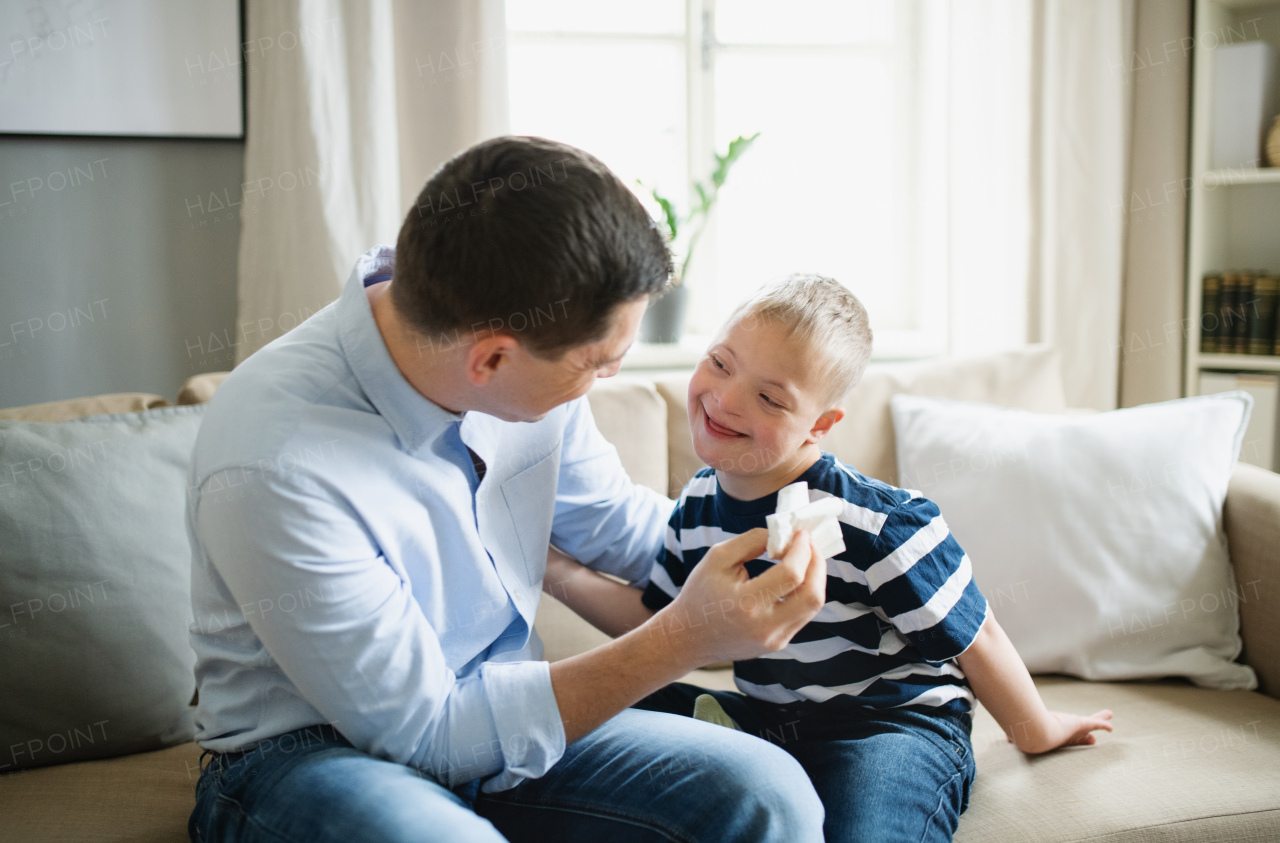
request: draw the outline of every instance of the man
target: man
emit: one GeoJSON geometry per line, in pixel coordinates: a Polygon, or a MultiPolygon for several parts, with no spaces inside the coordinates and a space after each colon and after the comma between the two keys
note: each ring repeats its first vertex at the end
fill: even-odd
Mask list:
{"type": "Polygon", "coordinates": [[[764,551],[760,537],[744,536],[715,548],[672,605],[641,627],[588,653],[548,665],[532,629],[550,542],[587,565],[644,586],[673,502],[628,481],[613,448],[597,432],[584,396],[596,377],[615,375],[649,298],[671,271],[666,248],[639,202],[598,160],[574,148],[537,138],[498,138],[461,153],[431,177],[402,227],[395,250],[377,248],[359,259],[340,299],[242,364],[223,384],[208,410],[194,453],[188,508],[199,700],[197,737],[210,757],[199,782],[189,832],[198,840],[821,840],[822,809],[801,767],[772,744],[730,730],[627,707],[698,666],[778,649],[822,607],[825,569],[808,541],[798,542],[782,564],[751,580],[742,564],[764,551]]]}

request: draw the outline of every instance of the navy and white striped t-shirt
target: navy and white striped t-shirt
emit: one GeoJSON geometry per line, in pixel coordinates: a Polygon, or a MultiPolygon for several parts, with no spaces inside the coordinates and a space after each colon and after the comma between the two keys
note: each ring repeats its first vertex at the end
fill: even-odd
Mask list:
{"type": "MultiPolygon", "coordinates": [[[[796,479],[808,483],[811,501],[834,495],[846,501],[839,519],[847,550],[827,561],[826,605],[783,650],[734,664],[735,682],[744,695],[775,703],[882,709],[908,706],[924,711],[969,711],[974,698],[962,671],[952,660],[971,644],[987,615],[987,602],[972,579],[970,563],[932,501],[857,473],[828,453],[796,479]]],[[[712,545],[765,524],[765,517],[776,510],[776,493],[751,501],[734,500],[719,488],[714,470],[704,467],[686,486],[668,524],[665,544],[642,600],[655,611],[670,603],[692,569],[712,545]]],[[[762,556],[746,564],[753,578],[775,563],[762,556]]]]}

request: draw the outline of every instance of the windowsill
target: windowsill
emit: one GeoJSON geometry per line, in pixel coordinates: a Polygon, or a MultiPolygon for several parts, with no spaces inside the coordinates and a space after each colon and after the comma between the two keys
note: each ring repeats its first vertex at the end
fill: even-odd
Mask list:
{"type": "MultiPolygon", "coordinates": [[[[622,360],[620,370],[624,372],[642,372],[658,370],[690,370],[694,368],[713,338],[708,335],[685,335],[678,343],[664,344],[636,342],[622,360]]],[[[872,362],[901,362],[925,359],[945,354],[945,350],[915,332],[886,332],[876,337],[872,362]]]]}
{"type": "Polygon", "coordinates": [[[624,357],[621,364],[621,371],[636,371],[682,369],[693,369],[710,343],[711,337],[706,335],[686,335],[677,343],[652,343],[636,342],[624,357]]]}

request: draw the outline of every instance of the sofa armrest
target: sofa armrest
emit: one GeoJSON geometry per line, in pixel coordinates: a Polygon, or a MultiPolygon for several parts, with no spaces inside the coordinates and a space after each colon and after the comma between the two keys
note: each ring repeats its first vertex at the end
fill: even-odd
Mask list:
{"type": "Polygon", "coordinates": [[[1280,699],[1280,475],[1242,462],[1231,476],[1223,517],[1240,600],[1241,634],[1245,644],[1240,660],[1255,668],[1263,693],[1280,699]]]}

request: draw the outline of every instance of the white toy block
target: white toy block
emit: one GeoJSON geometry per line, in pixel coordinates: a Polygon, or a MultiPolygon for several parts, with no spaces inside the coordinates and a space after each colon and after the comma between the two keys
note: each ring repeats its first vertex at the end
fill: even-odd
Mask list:
{"type": "Polygon", "coordinates": [[[766,552],[769,557],[776,559],[780,559],[791,540],[792,534],[792,520],[779,514],[771,514],[765,517],[768,530],[768,536],[766,552]]]}
{"type": "Polygon", "coordinates": [[[827,559],[845,550],[838,517],[843,508],[842,500],[830,496],[813,502],[808,502],[808,490],[806,482],[798,482],[785,487],[778,492],[778,509],[776,513],[765,518],[770,533],[766,551],[771,558],[779,559],[790,544],[795,532],[799,530],[808,530],[821,556],[827,559]]]}
{"type": "Polygon", "coordinates": [[[780,513],[799,510],[810,503],[807,482],[801,481],[789,485],[778,491],[777,498],[777,504],[776,511],[780,513]]]}
{"type": "Polygon", "coordinates": [[[823,519],[811,532],[811,537],[821,558],[826,559],[833,557],[844,551],[846,546],[843,541],[842,532],[837,519],[833,517],[823,519]]]}

